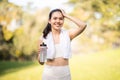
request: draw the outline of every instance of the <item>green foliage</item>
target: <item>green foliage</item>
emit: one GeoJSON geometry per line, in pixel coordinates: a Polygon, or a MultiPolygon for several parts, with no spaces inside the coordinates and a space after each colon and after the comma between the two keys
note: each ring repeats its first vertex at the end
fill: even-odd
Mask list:
{"type": "MultiPolygon", "coordinates": [[[[116,44],[120,45],[120,37],[119,39],[120,33],[119,35],[120,30],[119,26],[120,20],[120,1],[118,0],[113,0],[115,1],[111,0],[69,0],[69,3],[73,5],[74,5],[74,9],[72,13],[70,14],[73,15],[88,23],[87,32],[85,33],[92,41],[92,37],[96,36],[96,35],[103,39],[105,44],[106,45],[110,47],[115,43],[118,43],[116,44]]],[[[91,41],[87,41],[88,44],[92,44],[88,42],[90,42],[91,41]]],[[[101,47],[103,46],[97,45],[100,47],[101,47]]],[[[85,43],[87,42],[83,43],[83,46],[85,43]]],[[[97,43],[99,44],[99,42],[97,43]]],[[[94,39],[93,40],[94,42],[94,39]]]]}
{"type": "MultiPolygon", "coordinates": [[[[32,59],[36,57],[38,44],[38,40],[42,33],[42,31],[46,25],[47,23],[48,15],[50,10],[49,8],[45,8],[37,11],[33,14],[29,13],[29,11],[23,11],[22,8],[11,3],[7,3],[9,2],[6,0],[0,0],[0,24],[2,27],[0,33],[2,33],[2,38],[0,35],[0,40],[2,43],[0,46],[0,51],[2,54],[3,56],[1,58],[0,56],[0,59],[3,59],[3,57],[6,59],[5,56],[10,56],[9,58],[17,59],[16,58],[21,60],[28,59],[32,59]],[[11,24],[14,19],[18,25],[17,26],[18,28],[12,31],[8,28],[12,27],[9,25],[11,24]]],[[[69,14],[89,23],[88,24],[88,26],[85,32],[83,33],[84,37],[79,42],[85,46],[86,47],[84,44],[89,45],[89,44],[92,45],[93,48],[100,48],[100,49],[106,48],[109,46],[111,47],[113,43],[115,43],[120,44],[119,38],[120,34],[119,35],[120,27],[119,19],[120,15],[120,8],[119,10],[120,5],[120,1],[118,0],[75,0],[69,0],[69,3],[67,4],[72,4],[72,5],[74,8],[73,12],[69,14]],[[98,42],[95,42],[94,37],[97,36],[97,38],[98,42]],[[104,40],[103,41],[101,44],[100,39],[104,40]],[[97,46],[103,46],[101,47],[99,47],[97,46]],[[98,15],[100,16],[95,16],[98,15]]],[[[69,22],[64,25],[68,28],[68,26],[72,26],[71,22],[69,22]]],[[[31,5],[28,5],[28,10],[30,10],[29,6],[31,5]]]]}
{"type": "Polygon", "coordinates": [[[1,59],[5,59],[7,58],[3,58],[3,53],[7,51],[7,54],[5,56],[9,55],[9,54],[11,55],[10,59],[21,60],[26,60],[24,59],[30,60],[36,58],[35,54],[36,55],[37,54],[38,40],[46,23],[47,19],[46,14],[48,13],[49,9],[49,8],[44,9],[39,11],[34,14],[31,14],[28,12],[23,11],[22,8],[11,3],[7,3],[9,2],[4,0],[0,2],[0,20],[2,27],[3,38],[1,38],[3,43],[3,45],[0,46],[2,50],[1,49],[2,53],[1,59]],[[18,24],[14,26],[18,27],[17,29],[13,30],[11,30],[12,25],[11,24],[14,19],[15,22],[13,23],[18,24]],[[4,45],[6,46],[6,49],[3,50],[4,45]]]}
{"type": "Polygon", "coordinates": [[[39,12],[35,14],[37,15],[33,15],[26,13],[23,14],[23,21],[24,21],[22,26],[20,27],[22,28],[17,29],[14,33],[14,37],[13,41],[14,47],[13,53],[17,58],[18,56],[18,58],[22,56],[24,59],[25,57],[23,56],[27,56],[32,58],[33,57],[36,58],[36,56],[32,56],[37,54],[38,40],[40,36],[42,33],[43,27],[44,29],[46,19],[44,18],[47,18],[45,14],[43,16],[43,12],[47,11],[46,14],[47,12],[48,14],[48,10],[43,10],[42,12],[42,10],[39,12]]]}
{"type": "Polygon", "coordinates": [[[21,17],[21,12],[22,12],[21,8],[13,4],[7,2],[9,1],[6,0],[4,0],[0,2],[0,24],[2,28],[1,27],[2,31],[0,33],[4,34],[3,35],[2,40],[2,45],[0,45],[1,48],[0,53],[1,51],[0,55],[2,56],[0,56],[2,60],[8,60],[13,58],[14,60],[15,56],[13,54],[13,52],[15,48],[13,44],[12,38],[13,40],[14,36],[14,32],[10,30],[9,30],[11,26],[10,25],[13,19],[19,20],[21,17]]]}
{"type": "Polygon", "coordinates": [[[7,27],[3,27],[3,31],[2,29],[4,35],[4,39],[7,41],[9,41],[13,36],[13,32],[10,31],[5,28],[7,27]]]}

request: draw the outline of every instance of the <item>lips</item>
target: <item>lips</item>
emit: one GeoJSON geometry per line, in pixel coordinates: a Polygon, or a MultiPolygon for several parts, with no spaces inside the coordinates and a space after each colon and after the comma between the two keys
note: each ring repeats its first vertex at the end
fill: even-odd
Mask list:
{"type": "Polygon", "coordinates": [[[60,27],[62,25],[58,24],[55,24],[55,26],[60,27]]]}

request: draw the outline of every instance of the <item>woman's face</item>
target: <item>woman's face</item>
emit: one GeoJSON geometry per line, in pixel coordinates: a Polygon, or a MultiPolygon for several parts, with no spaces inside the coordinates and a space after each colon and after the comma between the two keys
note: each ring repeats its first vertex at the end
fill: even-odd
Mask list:
{"type": "Polygon", "coordinates": [[[51,24],[52,29],[56,30],[60,30],[63,25],[64,21],[64,18],[61,12],[57,11],[55,12],[53,12],[50,20],[49,21],[50,25],[51,24]]]}

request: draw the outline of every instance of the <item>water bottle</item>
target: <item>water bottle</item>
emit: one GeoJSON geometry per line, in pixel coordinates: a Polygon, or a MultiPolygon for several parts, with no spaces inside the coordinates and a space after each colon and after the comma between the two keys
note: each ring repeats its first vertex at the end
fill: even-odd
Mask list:
{"type": "Polygon", "coordinates": [[[41,49],[40,52],[40,64],[43,65],[46,59],[47,53],[47,45],[43,42],[44,43],[40,44],[41,49]]]}

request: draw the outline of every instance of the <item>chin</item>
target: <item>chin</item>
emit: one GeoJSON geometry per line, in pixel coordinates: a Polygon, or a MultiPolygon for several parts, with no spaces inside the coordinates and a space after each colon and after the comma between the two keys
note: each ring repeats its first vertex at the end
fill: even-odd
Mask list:
{"type": "Polygon", "coordinates": [[[56,27],[55,29],[57,30],[61,30],[61,27],[56,27]]]}
{"type": "Polygon", "coordinates": [[[59,29],[55,29],[59,31],[60,30],[61,30],[61,28],[59,29]]]}

